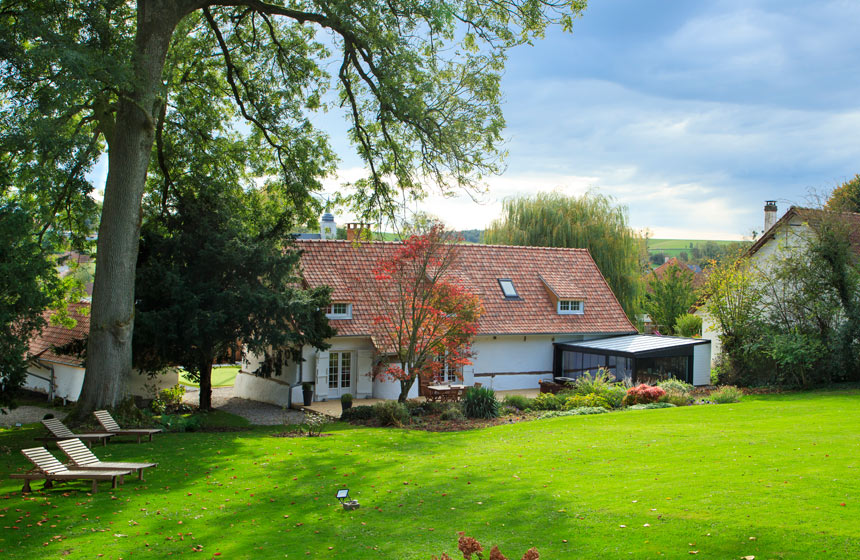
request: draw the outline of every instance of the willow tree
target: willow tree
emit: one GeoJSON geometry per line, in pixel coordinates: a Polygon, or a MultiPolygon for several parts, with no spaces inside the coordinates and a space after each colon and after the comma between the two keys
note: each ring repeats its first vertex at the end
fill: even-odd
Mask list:
{"type": "Polygon", "coordinates": [[[502,217],[492,223],[484,235],[484,243],[529,246],[580,248],[588,249],[604,277],[627,314],[633,320],[639,309],[641,294],[641,270],[640,261],[641,247],[644,239],[629,227],[626,207],[615,204],[611,198],[597,193],[587,193],[579,197],[571,197],[556,193],[540,193],[535,196],[510,199],[504,202],[502,217]]]}
{"type": "Polygon", "coordinates": [[[484,175],[498,171],[503,122],[500,106],[500,77],[507,49],[542,36],[549,24],[559,23],[568,31],[586,3],[581,0],[432,0],[427,2],[363,0],[347,2],[280,0],[45,0],[39,2],[7,0],[0,7],[0,102],[4,104],[2,160],[13,174],[28,166],[55,179],[22,184],[22,188],[46,189],[57,197],[89,195],[83,171],[106,151],[108,168],[100,226],[86,375],[80,403],[82,411],[116,403],[131,366],[135,267],[140,231],[141,204],[148,172],[157,155],[158,120],[180,81],[195,78],[194,70],[172,81],[167,61],[175,52],[176,37],[198,37],[197,47],[181,54],[204,62],[219,61],[225,80],[191,92],[201,103],[226,104],[232,109],[221,113],[225,122],[241,123],[232,132],[258,136],[274,158],[277,179],[289,208],[305,209],[334,160],[327,137],[313,126],[312,114],[330,105],[341,105],[351,124],[349,134],[367,168],[367,175],[355,183],[354,199],[366,207],[385,207],[400,190],[418,198],[429,181],[443,189],[479,188],[484,175]],[[54,135],[62,141],[63,154],[48,158],[54,135]],[[337,95],[327,95],[333,84],[337,95]]]}

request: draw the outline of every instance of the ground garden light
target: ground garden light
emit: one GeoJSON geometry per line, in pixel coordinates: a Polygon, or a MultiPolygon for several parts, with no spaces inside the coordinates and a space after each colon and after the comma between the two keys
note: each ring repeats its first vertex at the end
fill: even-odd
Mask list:
{"type": "Polygon", "coordinates": [[[341,503],[343,507],[346,511],[357,509],[360,507],[358,500],[347,500],[349,492],[349,489],[341,489],[337,491],[336,497],[341,503]]]}

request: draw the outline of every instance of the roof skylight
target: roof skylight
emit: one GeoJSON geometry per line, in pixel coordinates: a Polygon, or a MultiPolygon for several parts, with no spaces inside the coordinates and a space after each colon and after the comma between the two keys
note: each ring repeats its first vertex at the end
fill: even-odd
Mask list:
{"type": "Polygon", "coordinates": [[[498,281],[502,290],[504,297],[510,299],[519,298],[518,294],[511,279],[498,279],[498,281]]]}

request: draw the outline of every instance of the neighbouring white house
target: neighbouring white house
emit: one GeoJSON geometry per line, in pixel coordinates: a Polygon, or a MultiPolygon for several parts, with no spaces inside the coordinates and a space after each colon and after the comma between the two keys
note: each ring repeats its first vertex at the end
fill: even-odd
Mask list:
{"type": "MultiPolygon", "coordinates": [[[[784,259],[806,258],[804,254],[813,233],[810,224],[820,220],[826,216],[837,219],[845,224],[849,233],[849,241],[854,251],[860,254],[860,214],[845,212],[830,212],[825,210],[805,208],[792,206],[777,220],[778,209],[776,201],[766,201],[764,209],[764,231],[749,248],[744,256],[751,268],[765,275],[780,261],[784,259]]],[[[722,333],[716,321],[708,312],[708,305],[706,300],[694,313],[703,320],[702,337],[712,340],[712,365],[721,352],[720,337],[722,333]]]]}
{"type": "MultiPolygon", "coordinates": [[[[461,372],[447,372],[445,381],[454,381],[460,373],[466,386],[478,383],[496,390],[537,388],[541,380],[573,376],[602,367],[632,382],[671,375],[699,385],[709,384],[709,340],[638,335],[587,250],[579,249],[463,244],[453,273],[467,289],[481,298],[484,309],[472,345],[472,365],[464,367],[461,372]]],[[[247,355],[236,379],[235,396],[283,405],[301,401],[301,382],[314,383],[314,400],[331,400],[348,393],[357,398],[397,399],[400,391],[399,383],[373,377],[374,370],[385,352],[375,344],[372,310],[365,290],[357,289],[356,280],[373,278],[373,268],[401,246],[396,242],[361,242],[322,239],[296,241],[302,252],[303,281],[306,287],[329,286],[334,290],[328,316],[337,333],[327,351],[318,351],[307,345],[302,351],[302,360],[284,365],[279,376],[264,378],[252,374],[259,368],[261,356],[247,355]]],[[[427,382],[415,383],[409,397],[420,396],[426,389],[427,382]]]]}
{"type": "MultiPolygon", "coordinates": [[[[85,367],[81,358],[76,354],[66,350],[73,342],[86,340],[90,326],[89,302],[82,302],[71,305],[71,315],[76,321],[76,326],[70,329],[59,325],[48,324],[29,341],[28,370],[24,388],[44,393],[51,398],[57,397],[72,401],[78,401],[85,375],[85,367]]],[[[145,385],[158,390],[176,385],[178,381],[178,374],[175,370],[152,379],[145,375],[141,375],[135,369],[125,380],[124,394],[148,397],[153,396],[145,385]]],[[[50,311],[45,318],[50,320],[50,311]]]]}

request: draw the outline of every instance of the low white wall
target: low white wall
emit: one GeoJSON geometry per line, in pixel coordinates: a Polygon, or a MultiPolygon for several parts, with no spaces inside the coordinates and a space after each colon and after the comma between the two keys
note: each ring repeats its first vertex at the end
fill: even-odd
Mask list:
{"type": "Polygon", "coordinates": [[[694,346],[693,351],[693,385],[697,386],[706,385],[710,385],[711,357],[711,343],[709,342],[706,344],[699,344],[694,346]]]}
{"type": "Polygon", "coordinates": [[[539,389],[539,381],[542,380],[550,381],[554,378],[551,372],[546,374],[527,374],[509,375],[485,376],[487,377],[477,376],[474,378],[474,382],[481,383],[483,387],[489,387],[496,391],[501,390],[532,389],[539,389]]]}
{"type": "Polygon", "coordinates": [[[593,337],[585,337],[581,335],[557,334],[555,335],[504,335],[476,337],[473,343],[474,356],[470,382],[478,382],[495,390],[535,389],[539,387],[539,380],[551,380],[553,376],[553,342],[579,341],[593,337]]]}
{"type": "Polygon", "coordinates": [[[154,386],[155,392],[175,386],[179,383],[179,374],[177,368],[171,368],[165,373],[151,378],[145,374],[139,374],[137,370],[133,370],[129,377],[126,380],[124,394],[140,396],[150,398],[154,397],[152,389],[154,386]]]}
{"type": "Polygon", "coordinates": [[[48,394],[50,389],[50,382],[46,380],[51,378],[51,366],[54,371],[54,396],[73,401],[78,400],[83,383],[85,372],[84,368],[57,363],[43,362],[47,369],[30,364],[27,372],[33,374],[26,377],[24,388],[48,394]],[[37,375],[45,380],[35,377],[37,375]]]}
{"type": "MultiPolygon", "coordinates": [[[[50,384],[48,380],[51,376],[51,366],[54,371],[55,397],[64,398],[71,401],[78,401],[81,392],[85,375],[85,368],[63,364],[43,361],[47,369],[30,364],[27,372],[34,374],[27,376],[24,387],[28,389],[49,394],[50,384]]],[[[149,398],[153,397],[152,391],[148,390],[145,385],[153,386],[158,390],[174,386],[178,383],[178,372],[174,367],[166,373],[153,378],[140,374],[134,369],[124,383],[123,394],[128,395],[135,395],[149,398]]]]}
{"type": "MultiPolygon", "coordinates": [[[[236,377],[234,387],[234,396],[240,398],[269,403],[281,406],[287,406],[290,387],[289,383],[280,379],[272,378],[263,378],[243,372],[239,372],[236,377]]],[[[302,403],[301,386],[297,386],[293,395],[293,402],[302,403]]]]}

